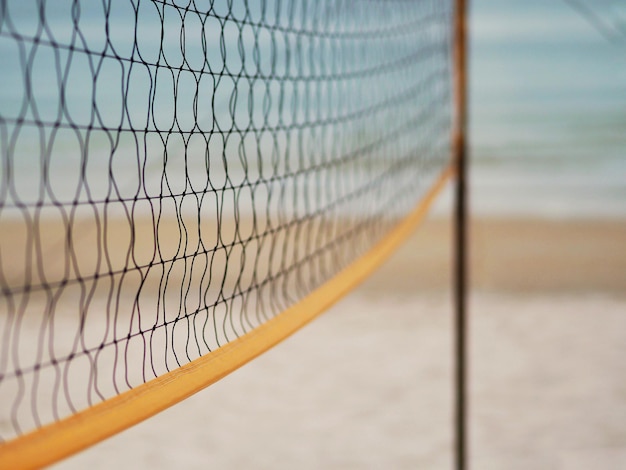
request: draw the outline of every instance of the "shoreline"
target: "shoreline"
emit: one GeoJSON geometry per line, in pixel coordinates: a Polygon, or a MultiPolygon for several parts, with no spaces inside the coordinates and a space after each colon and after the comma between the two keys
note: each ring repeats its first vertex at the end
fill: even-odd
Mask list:
{"type": "MultiPolygon", "coordinates": [[[[526,217],[474,216],[470,226],[470,282],[473,290],[516,292],[552,292],[595,291],[626,296],[626,251],[622,248],[626,235],[626,221],[619,219],[548,219],[540,217],[526,217]]],[[[387,274],[374,282],[364,281],[370,291],[378,295],[394,292],[397,296],[432,290],[439,291],[449,288],[451,280],[452,252],[452,220],[436,212],[428,217],[380,270],[387,274]]],[[[98,240],[95,230],[85,230],[84,222],[73,229],[74,234],[80,232],[72,251],[74,257],[71,264],[63,255],[68,253],[64,243],[64,226],[58,222],[41,222],[39,240],[41,252],[48,257],[44,264],[47,281],[52,282],[78,269],[83,273],[99,271],[103,276],[108,266],[101,250],[100,257],[94,246],[104,247],[103,240],[98,240]]],[[[131,243],[130,230],[126,219],[109,220],[106,242],[108,261],[113,269],[121,271],[128,262],[149,263],[154,251],[155,236],[151,219],[146,218],[134,220],[135,242],[131,243]]],[[[24,223],[6,222],[0,241],[4,279],[10,286],[23,283],[26,233],[24,223]]],[[[160,246],[165,256],[172,256],[181,250],[179,242],[185,244],[182,253],[190,256],[199,242],[197,231],[201,229],[204,246],[213,247],[218,239],[216,221],[203,221],[200,226],[190,226],[185,239],[181,239],[178,221],[161,223],[157,236],[168,244],[160,246]]],[[[223,236],[234,240],[234,223],[222,220],[223,236]]],[[[31,258],[31,283],[41,282],[35,259],[31,258]]],[[[239,220],[241,232],[251,233],[252,219],[244,218],[239,220]]],[[[269,261],[265,252],[259,254],[261,271],[267,271],[269,261]]],[[[246,250],[250,256],[254,255],[255,245],[250,245],[246,250]]],[[[340,220],[332,224],[341,227],[340,220]]]]}
{"type": "MultiPolygon", "coordinates": [[[[626,251],[622,248],[626,235],[626,220],[552,220],[524,217],[480,217],[472,220],[470,228],[470,281],[472,290],[518,293],[553,293],[594,292],[614,295],[619,297],[626,296],[626,251]]],[[[447,290],[451,284],[452,248],[452,223],[449,218],[430,216],[398,251],[394,259],[379,269],[384,274],[373,281],[365,281],[370,294],[382,295],[392,289],[399,295],[410,295],[430,290],[447,290]]]]}

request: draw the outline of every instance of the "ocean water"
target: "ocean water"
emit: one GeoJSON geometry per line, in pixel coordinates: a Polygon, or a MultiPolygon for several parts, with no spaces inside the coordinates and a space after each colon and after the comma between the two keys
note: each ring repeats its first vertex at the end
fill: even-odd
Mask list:
{"type": "MultiPolygon", "coordinates": [[[[57,1],[40,3],[8,0],[0,22],[0,146],[4,158],[0,170],[0,200],[10,209],[20,205],[43,206],[56,214],[54,206],[161,196],[223,189],[308,169],[303,191],[317,201],[370,177],[373,169],[383,171],[410,148],[428,168],[435,153],[446,156],[449,116],[445,46],[446,14],[435,1],[378,11],[346,2],[262,2],[190,0],[87,2],[57,1]],[[401,127],[404,121],[421,126],[414,132],[401,127]],[[321,21],[331,34],[315,34],[321,21]],[[367,158],[341,158],[359,150],[367,158]],[[401,25],[400,30],[387,35],[390,25],[401,25]],[[208,17],[187,10],[213,11],[208,17]],[[444,105],[433,109],[436,99],[444,105]],[[381,34],[363,34],[381,29],[381,34]]],[[[426,179],[434,179],[436,167],[429,169],[426,179]]],[[[274,194],[283,190],[277,182],[274,194]]]]}
{"type": "MultiPolygon", "coordinates": [[[[472,209],[478,214],[546,216],[550,217],[622,217],[626,215],[626,41],[612,44],[564,0],[472,0],[471,5],[470,103],[471,181],[472,209]]],[[[281,115],[277,110],[278,89],[263,90],[243,80],[237,83],[239,99],[232,101],[234,81],[224,77],[217,85],[208,74],[197,84],[198,100],[212,100],[212,107],[195,107],[194,98],[196,87],[190,75],[181,74],[174,107],[174,78],[167,70],[138,66],[123,71],[116,59],[106,58],[101,62],[75,52],[71,67],[64,69],[70,50],[51,48],[50,40],[98,51],[106,49],[105,13],[100,2],[85,2],[76,16],[70,1],[45,3],[48,27],[38,48],[29,58],[32,75],[30,104],[20,83],[25,65],[15,41],[0,41],[0,52],[3,62],[0,77],[0,98],[2,118],[49,122],[59,119],[67,124],[103,126],[112,129],[134,126],[154,130],[174,128],[189,133],[196,122],[201,131],[238,126],[280,125],[281,115]],[[79,99],[66,95],[63,112],[57,87],[64,80],[79,99]],[[72,38],[73,18],[77,17],[83,36],[72,38]],[[116,85],[124,79],[129,86],[126,97],[116,85]],[[92,115],[91,97],[99,108],[99,116],[92,115]],[[153,75],[157,77],[154,91],[146,88],[153,75]],[[150,113],[145,112],[151,92],[153,97],[150,113]],[[92,78],[96,68],[98,80],[92,78]]],[[[34,189],[44,177],[49,180],[48,196],[29,190],[19,197],[27,204],[52,195],[59,199],[89,198],[100,200],[112,193],[112,181],[101,176],[111,172],[117,175],[115,191],[131,198],[142,178],[147,193],[160,193],[163,184],[162,157],[166,148],[171,156],[183,155],[184,140],[174,132],[165,145],[156,133],[149,134],[144,147],[129,132],[114,141],[105,133],[76,132],[65,125],[44,134],[34,126],[24,126],[18,136],[0,135],[0,144],[12,145],[21,158],[13,160],[12,176],[17,186],[34,189]],[[45,171],[39,161],[43,145],[50,163],[45,171]],[[91,193],[77,186],[83,171],[91,193]],[[87,148],[91,156],[81,169],[82,148],[87,148]],[[142,161],[127,158],[136,153],[142,161]]],[[[241,54],[230,53],[223,57],[220,49],[185,39],[182,43],[189,66],[200,65],[206,53],[210,67],[221,72],[225,63],[229,70],[282,74],[288,66],[288,50],[300,47],[293,37],[276,44],[266,31],[256,36],[252,28],[242,29],[240,47],[248,61],[243,64],[241,54]]],[[[228,175],[237,183],[248,171],[251,178],[270,174],[272,157],[246,161],[234,157],[241,149],[248,154],[272,155],[276,143],[266,136],[259,142],[235,135],[226,142],[218,134],[209,144],[210,153],[228,152],[233,158],[168,159],[171,168],[187,164],[192,178],[206,173],[207,164],[217,186],[223,185],[228,175]]],[[[140,54],[148,63],[158,61],[161,19],[151,2],[138,2],[142,22],[137,29],[137,51],[133,51],[134,14],[131,2],[112,2],[109,10],[111,46],[122,57],[140,54]]],[[[184,66],[179,31],[184,22],[187,39],[204,34],[207,44],[234,43],[240,39],[235,25],[211,17],[205,29],[193,14],[183,21],[173,8],[166,8],[164,58],[174,67],[184,66]]],[[[342,89],[322,89],[321,96],[311,97],[310,115],[305,115],[303,105],[291,124],[298,124],[310,119],[334,119],[341,113],[334,104],[343,102],[344,110],[369,105],[396,94],[399,84],[391,81],[386,86],[357,97],[350,82],[342,89]]],[[[4,21],[0,34],[33,37],[38,29],[36,2],[10,1],[9,8],[11,25],[4,21]]],[[[307,135],[306,149],[332,146],[333,132],[307,135]]],[[[306,15],[283,8],[277,21],[283,22],[292,13],[294,28],[310,27],[306,15]]],[[[328,70],[311,70],[307,61],[297,64],[302,74],[331,73],[335,64],[328,64],[328,70]]],[[[291,141],[290,161],[279,164],[296,166],[301,150],[291,141]]],[[[207,147],[198,133],[187,142],[190,149],[207,147]]],[[[388,50],[390,60],[406,53],[401,43],[388,50]]],[[[169,177],[169,182],[177,191],[184,187],[185,178],[169,177]]],[[[232,2],[236,18],[246,15],[241,2],[232,2]]],[[[356,139],[373,133],[359,128],[351,130],[356,139]]],[[[307,95],[297,84],[286,95],[307,95]]],[[[278,134],[278,146],[287,146],[286,135],[278,134]]],[[[261,10],[252,8],[250,16],[258,19],[261,10]]],[[[369,65],[354,63],[349,67],[358,70],[369,65]]],[[[294,104],[287,101],[280,106],[288,109],[294,104]]],[[[391,8],[388,20],[397,21],[391,8]]],[[[358,8],[352,17],[358,23],[358,8]]],[[[198,188],[207,183],[200,178],[198,188]]],[[[359,55],[347,50],[353,59],[359,55]]]]}
{"type": "MultiPolygon", "coordinates": [[[[477,214],[528,215],[555,218],[588,217],[626,217],[626,35],[623,41],[609,41],[564,0],[472,0],[471,5],[470,135],[472,159],[472,208],[477,214]]],[[[590,2],[591,7],[601,16],[615,18],[607,2],[590,2]]]]}

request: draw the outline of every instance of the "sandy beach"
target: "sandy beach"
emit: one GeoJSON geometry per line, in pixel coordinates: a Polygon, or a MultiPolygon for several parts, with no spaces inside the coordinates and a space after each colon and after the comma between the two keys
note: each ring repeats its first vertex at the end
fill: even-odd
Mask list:
{"type": "MultiPolygon", "coordinates": [[[[153,418],[55,466],[60,469],[105,468],[253,468],[257,469],[324,468],[415,468],[442,469],[451,468],[451,303],[449,295],[450,223],[443,218],[429,219],[416,233],[374,276],[317,320],[269,352],[213,386],[153,418]]],[[[626,464],[626,371],[623,364],[626,324],[626,251],[619,248],[626,236],[626,223],[611,221],[551,221],[539,219],[480,219],[472,226],[472,277],[475,290],[471,299],[471,462],[474,469],[552,469],[623,468],[626,464]]]]}

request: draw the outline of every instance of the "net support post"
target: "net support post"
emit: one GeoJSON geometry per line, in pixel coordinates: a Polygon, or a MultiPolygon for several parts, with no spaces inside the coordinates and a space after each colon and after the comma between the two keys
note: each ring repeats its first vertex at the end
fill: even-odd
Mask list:
{"type": "Polygon", "coordinates": [[[463,470],[467,469],[468,451],[468,434],[467,413],[468,396],[467,389],[468,367],[467,322],[468,262],[467,173],[467,58],[467,14],[468,0],[455,0],[454,41],[454,99],[453,158],[456,170],[456,181],[454,199],[454,267],[453,284],[454,308],[454,469],[463,470]]]}

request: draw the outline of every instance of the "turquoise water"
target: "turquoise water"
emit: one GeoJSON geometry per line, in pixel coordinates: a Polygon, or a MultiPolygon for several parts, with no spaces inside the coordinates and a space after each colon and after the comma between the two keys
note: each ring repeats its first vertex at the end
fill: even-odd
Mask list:
{"type": "MultiPolygon", "coordinates": [[[[622,217],[626,215],[626,41],[612,44],[563,0],[473,0],[471,19],[471,89],[472,205],[476,213],[537,215],[551,217],[622,217]]],[[[114,58],[90,64],[85,54],[76,54],[68,71],[56,66],[66,62],[68,51],[42,44],[31,59],[33,102],[23,118],[53,122],[60,114],[59,80],[62,75],[77,99],[67,96],[62,121],[85,125],[95,122],[111,128],[132,126],[163,130],[171,128],[175,117],[182,131],[191,131],[196,121],[201,131],[210,131],[214,123],[228,130],[233,124],[232,110],[240,127],[279,124],[275,99],[266,115],[265,92],[242,80],[238,84],[239,99],[232,103],[234,80],[223,79],[217,88],[208,74],[198,86],[198,100],[213,101],[213,106],[194,109],[195,84],[181,76],[174,107],[173,78],[167,72],[150,67],[135,67],[123,78],[129,82],[129,95],[123,96],[120,87],[109,86],[122,80],[122,69],[114,58]],[[151,114],[145,112],[148,105],[150,74],[158,74],[151,114]],[[96,120],[91,115],[91,96],[100,110],[96,120]],[[99,66],[97,81],[93,81],[91,67],[99,66]]],[[[120,191],[134,194],[140,172],[153,193],[161,191],[162,144],[154,135],[139,152],[145,153],[145,168],[140,169],[126,155],[136,152],[137,142],[127,133],[117,142],[110,142],[107,136],[92,134],[88,143],[83,134],[61,127],[52,140],[32,127],[24,129],[15,140],[16,153],[22,155],[13,168],[13,178],[21,187],[37,186],[42,169],[38,162],[41,138],[49,140],[49,173],[52,192],[62,199],[73,199],[80,175],[80,146],[87,145],[92,156],[83,170],[94,198],[103,198],[110,190],[110,182],[101,176],[109,171],[107,156],[113,152],[112,171],[120,176],[120,191]]],[[[161,19],[149,2],[139,2],[143,22],[138,28],[138,51],[132,51],[133,11],[129,2],[112,2],[110,40],[117,53],[126,58],[138,53],[149,63],[158,60],[161,19]]],[[[270,37],[263,33],[256,39],[251,28],[244,28],[241,47],[248,61],[243,65],[239,54],[229,53],[224,60],[217,46],[207,49],[209,63],[218,71],[225,60],[229,69],[279,73],[286,67],[287,50],[298,45],[282,43],[275,45],[273,66],[264,51],[271,46],[270,37]],[[259,64],[254,63],[256,41],[259,48],[259,64]]],[[[24,91],[14,85],[22,81],[20,53],[13,41],[0,42],[3,67],[0,76],[0,100],[3,118],[16,119],[25,101],[24,91]]],[[[297,115],[294,122],[335,117],[334,101],[341,99],[364,106],[396,93],[398,84],[390,83],[386,89],[355,97],[350,84],[343,90],[327,89],[311,109],[315,116],[297,115]]],[[[85,2],[78,23],[85,35],[74,42],[95,51],[105,49],[104,13],[99,2],[85,2]]],[[[47,3],[46,16],[49,29],[43,36],[67,45],[73,41],[71,2],[47,3]]],[[[13,29],[29,38],[37,32],[37,12],[35,2],[9,1],[13,29]]],[[[173,14],[165,18],[166,35],[173,35],[163,53],[172,66],[183,64],[179,36],[181,18],[173,14]]],[[[211,175],[218,183],[226,178],[226,169],[235,180],[244,174],[239,158],[212,161],[211,175]]],[[[184,50],[191,66],[202,61],[205,54],[199,42],[186,41],[184,50]]],[[[214,18],[205,30],[207,44],[219,44],[221,24],[214,18]]],[[[202,34],[200,23],[191,15],[185,25],[188,39],[202,34]]],[[[195,175],[204,173],[205,159],[185,162],[195,175]]],[[[224,42],[237,42],[238,30],[226,22],[224,42]]],[[[258,146],[262,154],[271,154],[274,143],[268,140],[258,146]]],[[[182,140],[173,134],[167,147],[182,147],[182,140]]],[[[317,73],[303,60],[300,73],[317,73]]],[[[216,138],[210,144],[218,150],[226,144],[216,138]]],[[[235,154],[240,144],[234,137],[229,144],[235,154]]],[[[404,54],[398,44],[388,56],[404,54]]],[[[251,159],[248,171],[262,172],[251,159]]],[[[368,65],[355,63],[349,66],[357,71],[368,65]]],[[[363,129],[355,129],[355,135],[372,134],[363,129]]],[[[201,136],[196,134],[199,149],[204,145],[201,136]]],[[[278,91],[271,88],[269,95],[277,97],[278,91]]],[[[290,155],[297,160],[296,148],[290,155]]],[[[284,102],[285,110],[293,103],[284,102]]]]}
{"type": "Polygon", "coordinates": [[[473,208],[478,213],[510,213],[557,217],[622,217],[626,215],[626,42],[610,42],[564,1],[527,0],[476,0],[472,2],[471,29],[471,124],[473,208]]]}
{"type": "MultiPolygon", "coordinates": [[[[115,199],[131,200],[138,194],[156,198],[162,194],[183,195],[189,184],[195,192],[209,186],[219,189],[286,174],[307,166],[319,166],[334,154],[346,155],[358,148],[375,148],[384,169],[399,147],[413,149],[425,161],[431,159],[428,148],[440,146],[445,154],[448,121],[445,41],[447,20],[434,2],[386,10],[378,16],[362,4],[269,1],[265,2],[154,1],[73,2],[68,0],[42,3],[7,0],[4,18],[0,16],[0,148],[6,157],[0,168],[0,200],[6,197],[8,207],[82,203],[115,199]],[[383,138],[412,116],[418,128],[383,138]],[[212,10],[211,16],[184,12],[195,5],[201,12],[212,10]],[[319,29],[319,21],[329,34],[310,34],[319,29]],[[391,34],[383,33],[394,25],[401,25],[391,34]],[[343,39],[331,40],[336,33],[343,39]]],[[[339,169],[341,184],[357,181],[369,168],[339,169]]],[[[312,191],[330,194],[339,183],[322,178],[312,191]]]]}

